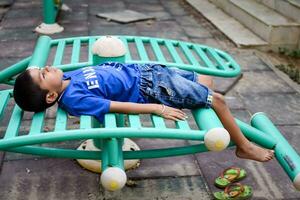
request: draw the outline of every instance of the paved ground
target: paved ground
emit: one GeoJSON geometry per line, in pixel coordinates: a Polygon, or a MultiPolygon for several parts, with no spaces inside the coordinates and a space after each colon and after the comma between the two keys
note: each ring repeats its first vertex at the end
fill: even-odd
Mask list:
{"type": "MultiPolygon", "coordinates": [[[[249,175],[243,182],[254,188],[254,199],[300,199],[300,193],[294,190],[289,179],[275,160],[264,164],[256,162],[237,159],[234,155],[234,149],[230,149],[220,153],[209,153],[160,159],[143,160],[140,167],[134,171],[128,172],[128,176],[138,184],[134,187],[125,187],[122,191],[111,193],[103,190],[99,185],[99,175],[82,170],[73,160],[43,158],[32,156],[1,152],[0,199],[36,200],[43,199],[59,200],[64,199],[100,199],[128,200],[143,199],[149,200],[156,199],[162,200],[171,199],[211,199],[211,193],[218,190],[213,185],[213,180],[223,169],[233,165],[245,168],[249,175]]],[[[241,120],[248,121],[254,112],[265,111],[299,153],[300,151],[299,139],[300,117],[300,94],[275,73],[251,50],[237,50],[227,38],[183,1],[172,0],[118,0],[64,0],[72,8],[72,12],[61,12],[58,22],[65,27],[65,32],[51,36],[57,38],[71,36],[116,34],[153,36],[191,41],[208,45],[225,50],[232,54],[241,66],[243,71],[243,77],[236,79],[216,79],[216,90],[226,94],[226,98],[235,116],[241,120]],[[124,24],[120,24],[95,17],[98,12],[125,9],[131,9],[156,16],[156,20],[124,24]]],[[[32,31],[41,21],[41,1],[37,0],[0,0],[0,9],[0,70],[31,54],[37,37],[32,31]]],[[[136,141],[142,148],[151,148],[167,146],[183,145],[187,142],[180,141],[144,140],[140,139],[136,141]]],[[[9,116],[10,108],[0,124],[0,134],[4,132],[9,116]]],[[[30,114],[23,121],[21,130],[26,130],[30,121],[30,114]]],[[[53,119],[48,115],[47,128],[53,127],[53,119]]],[[[62,144],[75,147],[79,144],[62,144]]],[[[4,85],[0,85],[1,89],[10,88],[4,85]]]]}

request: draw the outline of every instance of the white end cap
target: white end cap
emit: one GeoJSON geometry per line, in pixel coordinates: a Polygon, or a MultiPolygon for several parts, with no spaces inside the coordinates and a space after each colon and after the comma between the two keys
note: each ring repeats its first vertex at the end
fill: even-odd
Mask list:
{"type": "Polygon", "coordinates": [[[47,24],[43,23],[41,24],[37,27],[35,29],[36,32],[43,34],[52,34],[61,32],[65,29],[63,27],[56,23],[52,24],[47,24]]]}
{"type": "Polygon", "coordinates": [[[221,151],[225,149],[229,144],[230,140],[230,136],[227,130],[223,128],[212,128],[214,129],[210,129],[205,135],[204,138],[204,142],[207,148],[211,151],[221,151]]]}
{"type": "Polygon", "coordinates": [[[94,44],[92,48],[92,53],[101,57],[117,57],[122,56],[126,54],[126,49],[124,44],[119,38],[112,36],[104,36],[100,38],[94,43],[94,44]]]}
{"type": "Polygon", "coordinates": [[[295,178],[294,177],[293,183],[294,187],[299,191],[300,191],[300,174],[299,172],[295,178]]]}
{"type": "Polygon", "coordinates": [[[104,188],[110,191],[114,191],[119,190],[123,188],[127,180],[127,177],[125,171],[117,167],[109,167],[102,173],[101,178],[101,182],[104,188]]]}

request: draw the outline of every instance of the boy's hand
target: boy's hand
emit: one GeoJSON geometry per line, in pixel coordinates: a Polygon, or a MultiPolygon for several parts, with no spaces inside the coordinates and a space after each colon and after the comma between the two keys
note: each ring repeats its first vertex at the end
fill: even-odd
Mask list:
{"type": "Polygon", "coordinates": [[[161,116],[167,119],[178,121],[179,120],[184,120],[188,117],[187,116],[182,110],[174,108],[164,105],[158,105],[158,107],[159,107],[155,113],[156,114],[161,116]]]}

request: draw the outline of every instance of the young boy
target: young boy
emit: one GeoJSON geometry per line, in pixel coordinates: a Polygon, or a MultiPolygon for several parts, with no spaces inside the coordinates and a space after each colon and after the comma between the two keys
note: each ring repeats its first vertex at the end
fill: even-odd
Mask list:
{"type": "Polygon", "coordinates": [[[268,161],[273,158],[273,151],[259,147],[248,141],[241,132],[229,110],[222,95],[211,90],[213,87],[213,82],[211,77],[203,75],[198,76],[196,73],[154,64],[123,64],[115,62],[108,62],[97,66],[83,68],[73,71],[64,73],[59,69],[47,66],[43,69],[33,68],[27,70],[19,75],[16,80],[14,90],[14,97],[17,104],[24,110],[36,112],[42,111],[51,106],[56,102],[70,114],[75,116],[82,115],[93,115],[102,123],[104,114],[110,112],[140,114],[154,113],[170,120],[182,120],[186,118],[185,113],[180,108],[212,107],[218,116],[225,128],[230,133],[231,139],[236,143],[236,155],[241,158],[250,159],[263,162],[268,161]]]}

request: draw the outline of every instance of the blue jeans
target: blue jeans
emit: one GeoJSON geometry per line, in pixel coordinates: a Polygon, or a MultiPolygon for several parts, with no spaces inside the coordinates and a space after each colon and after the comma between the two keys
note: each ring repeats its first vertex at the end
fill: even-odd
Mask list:
{"type": "Polygon", "coordinates": [[[186,108],[190,109],[202,107],[211,107],[212,103],[212,91],[204,85],[197,82],[197,73],[183,70],[176,68],[169,68],[163,65],[153,64],[144,64],[139,66],[140,76],[140,90],[142,95],[147,103],[160,103],[169,106],[182,109],[182,108],[186,108]]]}

